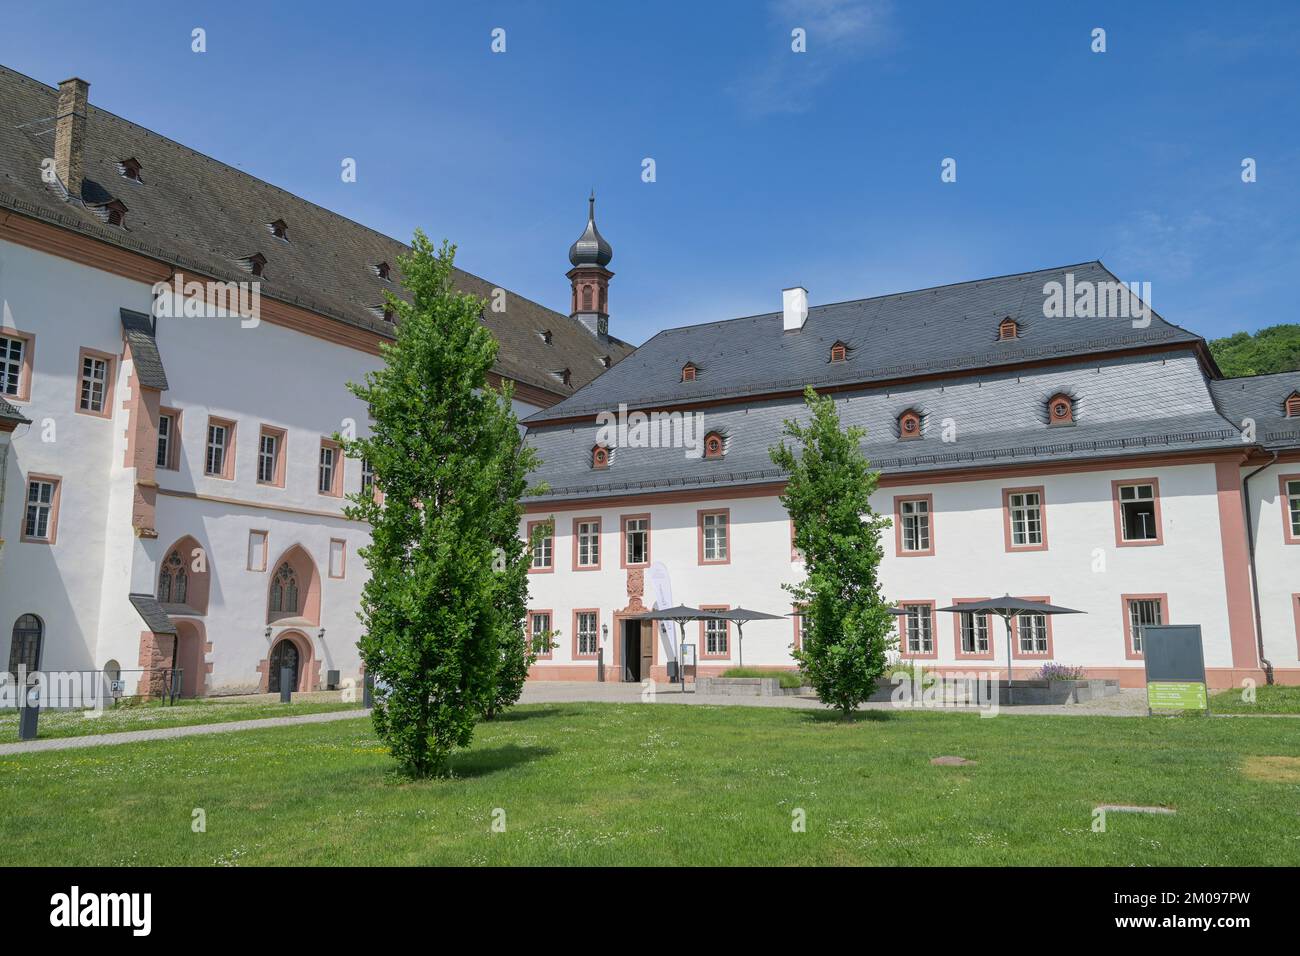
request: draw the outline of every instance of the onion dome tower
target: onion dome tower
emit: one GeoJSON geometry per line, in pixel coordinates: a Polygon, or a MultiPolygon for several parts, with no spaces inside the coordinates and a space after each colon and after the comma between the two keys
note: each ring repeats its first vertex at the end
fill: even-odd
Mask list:
{"type": "Polygon", "coordinates": [[[567,274],[572,286],[571,317],[577,320],[595,336],[603,337],[608,335],[608,283],[614,274],[606,268],[613,255],[612,248],[597,229],[594,219],[594,190],[589,198],[589,216],[585,230],[569,249],[569,259],[573,268],[567,274]]]}

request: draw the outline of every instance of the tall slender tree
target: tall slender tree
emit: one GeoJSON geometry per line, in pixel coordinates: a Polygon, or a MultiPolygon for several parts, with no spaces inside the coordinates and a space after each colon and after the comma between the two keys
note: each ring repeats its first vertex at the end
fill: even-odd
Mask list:
{"type": "Polygon", "coordinates": [[[487,379],[497,354],[497,343],[481,321],[483,301],[452,289],[454,247],[445,242],[438,250],[417,230],[410,252],[398,261],[410,302],[390,295],[387,302],[396,317],[396,342],[383,347],[384,366],[348,388],[370,408],[370,436],[344,441],[348,456],[367,460],[375,474],[376,495],[354,494],[345,513],[372,526],[372,543],[359,551],[371,575],[363,588],[360,616],[366,629],[359,646],[367,671],[381,684],[374,711],[375,728],[405,773],[418,778],[445,773],[453,749],[470,745],[476,721],[494,706],[509,642],[522,643],[527,593],[528,550],[518,534],[527,476],[536,463],[534,451],[524,445],[512,407],[510,387],[493,388],[487,379]]]}
{"type": "Polygon", "coordinates": [[[771,459],[789,475],[782,501],[795,525],[795,546],[803,553],[806,575],[802,582],[784,585],[809,621],[806,640],[793,654],[823,703],[838,708],[846,718],[872,693],[886,666],[886,653],[893,644],[894,618],[880,592],[879,567],[883,554],[881,533],[891,522],[873,511],[869,497],[878,485],[879,473],[871,469],[861,450],[862,428],[842,428],[833,400],[808,388],[804,398],[812,417],[806,425],[794,420],[785,421],[782,441],[770,450],[771,459]]]}

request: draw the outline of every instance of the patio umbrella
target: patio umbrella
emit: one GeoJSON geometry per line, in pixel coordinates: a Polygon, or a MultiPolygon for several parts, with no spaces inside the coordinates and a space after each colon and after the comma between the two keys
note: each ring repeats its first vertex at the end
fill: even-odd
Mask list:
{"type": "Polygon", "coordinates": [[[965,603],[939,609],[945,612],[955,613],[984,612],[996,614],[1004,620],[1006,631],[1008,674],[1008,705],[1013,703],[1011,637],[1011,619],[1021,614],[1040,614],[1045,615],[1087,613],[1081,611],[1036,601],[1013,597],[1008,594],[1001,598],[997,598],[965,603]]]}
{"type": "Polygon", "coordinates": [[[753,610],[742,607],[738,607],[726,611],[714,612],[717,617],[737,624],[739,659],[739,666],[743,667],[743,624],[755,620],[778,620],[788,615],[777,615],[753,610]]]}
{"type": "Polygon", "coordinates": [[[637,620],[658,621],[667,620],[676,622],[679,626],[678,675],[679,682],[685,687],[684,676],[682,665],[681,648],[685,643],[685,624],[692,621],[725,619],[719,613],[681,605],[672,608],[653,610],[634,615],[628,615],[624,620],[637,620]]]}

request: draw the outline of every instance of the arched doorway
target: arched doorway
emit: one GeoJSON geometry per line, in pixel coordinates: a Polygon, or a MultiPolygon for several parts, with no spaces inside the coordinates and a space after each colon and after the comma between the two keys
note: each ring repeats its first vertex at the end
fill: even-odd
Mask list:
{"type": "Polygon", "coordinates": [[[281,679],[282,669],[287,668],[292,670],[293,676],[289,686],[296,691],[300,684],[303,664],[297,645],[290,638],[281,638],[272,648],[269,661],[268,692],[279,693],[281,689],[281,679]]]}
{"type": "Polygon", "coordinates": [[[181,669],[180,693],[182,697],[189,698],[204,696],[206,671],[204,657],[205,641],[200,629],[194,622],[179,620],[175,622],[177,628],[176,643],[176,666],[181,669]]]}
{"type": "Polygon", "coordinates": [[[39,670],[43,638],[43,622],[36,614],[26,613],[18,617],[13,627],[8,669],[11,674],[17,675],[20,667],[24,667],[28,673],[39,670]]]}

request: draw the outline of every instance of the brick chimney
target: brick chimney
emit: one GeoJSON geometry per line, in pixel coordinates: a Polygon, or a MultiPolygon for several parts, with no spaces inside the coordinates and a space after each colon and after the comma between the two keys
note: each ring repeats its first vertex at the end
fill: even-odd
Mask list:
{"type": "Polygon", "coordinates": [[[71,78],[60,82],[56,120],[55,155],[56,173],[72,199],[80,200],[84,173],[83,155],[86,132],[86,122],[89,83],[79,78],[71,78]]]}

